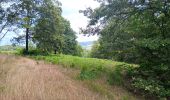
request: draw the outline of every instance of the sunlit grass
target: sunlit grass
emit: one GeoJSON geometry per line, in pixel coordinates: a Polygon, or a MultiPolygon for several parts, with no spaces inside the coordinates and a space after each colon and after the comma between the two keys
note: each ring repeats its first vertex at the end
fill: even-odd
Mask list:
{"type": "MultiPolygon", "coordinates": [[[[79,70],[79,73],[76,79],[77,79],[81,81],[90,89],[105,96],[111,100],[115,99],[116,98],[124,100],[135,100],[133,99],[135,98],[122,88],[122,87],[124,83],[125,82],[124,77],[125,76],[127,71],[137,65],[128,64],[123,62],[118,62],[110,60],[101,59],[91,58],[85,58],[67,55],[64,55],[61,54],[57,55],[39,56],[30,56],[37,60],[44,60],[48,62],[50,62],[54,64],[61,65],[65,68],[71,68],[79,70]],[[114,88],[110,86],[112,86],[117,86],[114,88]],[[117,93],[114,92],[117,91],[117,93]],[[119,87],[120,85],[120,89],[119,87]],[[129,98],[131,99],[128,99],[129,98]]],[[[73,71],[72,75],[74,73],[73,71]]]]}
{"type": "Polygon", "coordinates": [[[81,70],[79,77],[79,79],[83,79],[81,80],[88,79],[97,79],[103,76],[106,76],[109,83],[114,84],[120,85],[123,84],[123,80],[122,75],[125,69],[131,68],[135,65],[131,65],[123,62],[118,62],[110,60],[99,59],[93,58],[85,58],[73,56],[68,55],[64,55],[60,54],[61,55],[57,55],[39,56],[31,56],[35,59],[40,60],[44,60],[50,62],[54,64],[58,64],[63,66],[63,67],[79,69],[81,70]],[[114,82],[113,80],[114,78],[114,82]]]}

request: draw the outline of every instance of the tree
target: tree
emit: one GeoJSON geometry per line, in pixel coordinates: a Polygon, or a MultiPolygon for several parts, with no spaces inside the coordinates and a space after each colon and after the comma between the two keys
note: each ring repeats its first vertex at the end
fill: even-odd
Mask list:
{"type": "Polygon", "coordinates": [[[54,5],[48,1],[47,0],[46,5],[42,6],[40,10],[40,20],[39,18],[38,22],[35,27],[35,34],[33,35],[34,41],[37,45],[37,47],[46,51],[52,51],[52,50],[56,53],[58,52],[56,51],[61,52],[61,48],[63,44],[63,32],[64,30],[62,24],[61,10],[59,6],[54,5]]]}
{"type": "Polygon", "coordinates": [[[1,12],[0,19],[0,40],[2,40],[9,31],[12,31],[11,25],[12,26],[15,19],[12,19],[16,16],[15,15],[12,11],[11,6],[10,8],[10,3],[8,8],[8,6],[4,6],[10,2],[10,0],[1,0],[0,3],[0,14],[1,12]]]}
{"type": "MultiPolygon", "coordinates": [[[[137,54],[138,63],[140,67],[135,69],[132,81],[133,86],[138,89],[152,95],[156,94],[161,97],[170,97],[170,88],[169,90],[170,85],[168,80],[170,80],[169,73],[170,75],[170,66],[169,68],[170,62],[170,32],[169,34],[170,28],[170,12],[170,1],[166,0],[100,0],[101,6],[94,10],[90,8],[86,10],[82,11],[90,20],[89,24],[86,29],[82,30],[86,35],[87,33],[94,34],[101,34],[101,40],[100,44],[103,45],[103,49],[106,55],[109,51],[121,50],[125,51],[132,47],[135,52],[135,57],[137,54]],[[127,42],[133,39],[132,44],[127,42]]],[[[118,52],[113,55],[120,53],[118,52]]]]}
{"type": "Polygon", "coordinates": [[[75,55],[80,55],[80,51],[79,47],[77,47],[78,44],[76,40],[76,34],[71,28],[69,21],[65,20],[61,15],[61,11],[60,8],[58,8],[53,5],[51,5],[55,7],[53,8],[54,9],[45,7],[46,10],[43,10],[43,16],[38,22],[38,23],[35,28],[34,41],[39,49],[42,49],[49,52],[54,51],[55,55],[57,52],[60,53],[75,55]],[[56,12],[57,10],[58,9],[58,13],[56,12]],[[57,20],[54,20],[55,18],[57,20]],[[52,18],[53,20],[51,20],[52,18]],[[54,13],[55,12],[57,13],[54,13]]]}
{"type": "MultiPolygon", "coordinates": [[[[29,42],[28,44],[30,38],[33,33],[33,31],[32,30],[40,16],[40,12],[39,8],[40,8],[46,4],[47,0],[15,0],[12,5],[13,13],[15,13],[16,17],[15,16],[16,20],[16,23],[15,21],[16,26],[22,30],[25,30],[25,35],[22,35],[16,38],[13,39],[16,40],[18,43],[21,40],[25,40],[26,48],[25,47],[27,54],[28,52],[28,46],[29,42]],[[22,38],[26,37],[25,38],[25,39],[22,38]]],[[[52,3],[52,1],[50,0],[51,2],[49,3],[52,3]]]]}
{"type": "Polygon", "coordinates": [[[71,28],[69,21],[68,21],[61,16],[61,8],[58,6],[51,3],[47,3],[47,5],[42,7],[41,10],[40,20],[39,18],[38,23],[35,27],[35,34],[33,35],[34,37],[34,41],[37,45],[38,48],[49,52],[54,51],[55,55],[57,52],[60,53],[75,55],[78,55],[78,51],[77,46],[78,44],[76,40],[76,32],[74,32],[71,28]]]}
{"type": "Polygon", "coordinates": [[[64,19],[63,18],[64,30],[64,42],[62,50],[63,52],[61,53],[67,54],[81,56],[82,48],[79,46],[77,41],[76,40],[77,36],[76,38],[76,32],[74,32],[70,25],[69,21],[68,21],[64,19]]]}
{"type": "Polygon", "coordinates": [[[99,58],[113,59],[116,60],[128,62],[133,62],[134,64],[134,59],[136,64],[137,60],[138,61],[136,57],[137,57],[136,52],[135,52],[133,43],[134,41],[134,37],[132,34],[128,34],[128,32],[126,32],[125,27],[128,26],[128,19],[135,13],[133,8],[128,1],[124,0],[112,0],[106,1],[108,0],[106,0],[98,1],[101,3],[101,6],[99,8],[92,10],[94,9],[89,8],[86,10],[79,11],[81,12],[90,19],[89,24],[88,24],[86,29],[81,29],[84,34],[92,34],[90,35],[98,34],[100,35],[100,39],[99,40],[100,46],[98,50],[98,52],[101,52],[98,55],[99,58]]]}
{"type": "Polygon", "coordinates": [[[98,41],[97,41],[93,44],[90,54],[90,56],[94,58],[105,58],[100,56],[102,56],[102,52],[100,52],[100,48],[99,50],[100,45],[98,41]]]}
{"type": "Polygon", "coordinates": [[[170,3],[169,1],[163,1],[155,0],[157,1],[148,2],[142,10],[138,8],[140,11],[130,19],[131,21],[132,22],[128,25],[133,29],[128,29],[135,35],[136,41],[135,46],[140,58],[140,63],[139,61],[140,66],[137,70],[138,74],[135,74],[136,78],[138,75],[138,78],[134,80],[134,85],[138,88],[145,89],[150,85],[152,85],[152,89],[148,89],[149,92],[154,93],[160,96],[165,97],[169,97],[170,95],[170,89],[168,88],[170,85],[168,81],[170,78],[168,75],[170,74],[170,66],[169,68],[170,62],[170,35],[169,31],[170,28],[169,23],[170,7],[168,6],[170,3]],[[137,84],[142,84],[145,83],[145,87],[140,86],[137,84]],[[133,18],[137,19],[134,22],[133,18]],[[156,87],[160,89],[158,91],[156,87]]]}
{"type": "Polygon", "coordinates": [[[129,34],[124,30],[121,29],[125,27],[123,26],[127,24],[125,23],[123,23],[125,24],[118,27],[117,26],[117,30],[114,30],[113,26],[114,24],[114,22],[109,22],[109,25],[103,29],[100,33],[100,37],[97,45],[94,45],[94,48],[92,50],[92,57],[94,57],[108,59],[116,60],[121,61],[135,63],[137,63],[137,55],[134,46],[134,37],[130,34],[129,34]]]}

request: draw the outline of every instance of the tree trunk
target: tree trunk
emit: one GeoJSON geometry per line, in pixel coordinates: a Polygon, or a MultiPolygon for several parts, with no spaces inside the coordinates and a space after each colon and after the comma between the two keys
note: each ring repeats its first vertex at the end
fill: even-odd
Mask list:
{"type": "Polygon", "coordinates": [[[28,45],[29,33],[29,28],[26,28],[26,52],[28,55],[28,49],[29,51],[28,45]]]}
{"type": "Polygon", "coordinates": [[[55,48],[54,53],[55,54],[57,54],[57,50],[55,48]]]}

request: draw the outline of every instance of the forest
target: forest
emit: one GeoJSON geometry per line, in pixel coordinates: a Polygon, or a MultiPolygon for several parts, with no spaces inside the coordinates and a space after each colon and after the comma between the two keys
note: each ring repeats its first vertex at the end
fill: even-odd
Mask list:
{"type": "MultiPolygon", "coordinates": [[[[80,33],[89,36],[97,35],[99,39],[93,43],[91,50],[85,50],[76,39],[77,39],[77,33],[72,28],[69,20],[68,20],[62,16],[62,3],[57,0],[0,0],[0,42],[10,31],[18,36],[11,38],[12,45],[5,47],[1,46],[0,49],[0,77],[6,75],[3,68],[1,67],[6,66],[4,60],[10,58],[10,61],[18,62],[15,57],[24,57],[20,60],[24,66],[23,58],[28,63],[29,59],[33,60],[37,63],[35,66],[44,66],[41,61],[64,67],[57,69],[59,72],[63,72],[65,76],[70,76],[70,80],[81,81],[88,89],[90,88],[94,93],[93,98],[79,97],[70,97],[74,100],[99,100],[99,98],[102,100],[164,100],[170,100],[170,0],[95,0],[100,6],[94,9],[90,7],[84,9],[80,9],[78,12],[88,18],[88,25],[84,28],[80,28],[80,33]],[[95,99],[95,93],[99,93],[101,97],[95,99]],[[115,94],[116,91],[121,94],[115,94]],[[20,34],[21,32],[25,34],[20,34]]],[[[15,100],[15,96],[11,97],[16,93],[8,95],[10,99],[1,96],[1,92],[6,91],[0,81],[0,97],[4,100],[15,100]]],[[[52,97],[53,91],[51,95],[47,93],[49,98],[40,98],[40,100],[60,100],[65,98],[52,97]]],[[[31,95],[28,95],[34,97],[30,100],[38,100],[34,94],[31,95]]],[[[20,100],[27,100],[24,96],[20,100]]],[[[22,95],[27,95],[27,91],[26,93],[22,95]]],[[[10,70],[11,68],[5,69],[10,70]]],[[[69,98],[65,99],[69,100],[69,98]]]]}

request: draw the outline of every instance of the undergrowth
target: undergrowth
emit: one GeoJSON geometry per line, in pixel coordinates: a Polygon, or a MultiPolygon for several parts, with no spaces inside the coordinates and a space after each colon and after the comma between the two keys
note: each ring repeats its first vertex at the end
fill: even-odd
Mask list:
{"type": "MultiPolygon", "coordinates": [[[[92,89],[97,92],[107,96],[111,100],[113,100],[114,96],[113,93],[112,93],[109,91],[113,89],[110,89],[103,86],[107,84],[111,86],[113,85],[123,87],[124,85],[124,78],[128,72],[129,74],[130,72],[130,70],[134,68],[137,65],[133,65],[122,62],[118,62],[114,61],[101,59],[89,58],[85,58],[73,56],[58,54],[59,55],[55,55],[41,56],[42,55],[34,56],[29,56],[37,60],[44,60],[51,63],[61,65],[64,67],[68,68],[72,68],[80,70],[80,72],[78,75],[77,79],[84,81],[90,89],[92,89]],[[96,83],[99,80],[105,81],[105,83],[104,84],[96,83]]],[[[126,93],[122,93],[125,94],[122,98],[122,100],[131,100],[129,99],[124,99],[127,98],[134,98],[132,97],[127,95],[126,93]]]]}
{"type": "Polygon", "coordinates": [[[107,79],[110,84],[121,85],[123,84],[123,78],[126,73],[127,70],[133,68],[134,65],[127,64],[127,63],[111,61],[112,60],[104,60],[92,58],[84,58],[73,56],[58,54],[60,55],[56,55],[40,56],[30,56],[33,58],[37,60],[44,60],[50,62],[54,64],[58,64],[63,66],[66,67],[78,69],[80,69],[79,79],[84,80],[92,80],[100,78],[102,76],[106,76],[107,79]]]}

